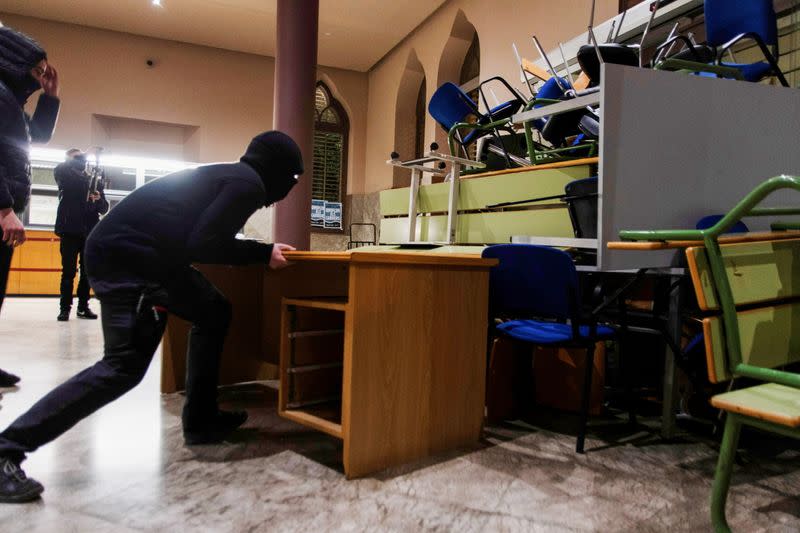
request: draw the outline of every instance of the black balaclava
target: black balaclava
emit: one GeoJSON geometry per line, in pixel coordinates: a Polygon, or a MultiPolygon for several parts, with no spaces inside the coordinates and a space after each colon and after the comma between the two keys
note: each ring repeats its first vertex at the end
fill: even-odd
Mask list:
{"type": "Polygon", "coordinates": [[[0,27],[0,81],[4,82],[12,92],[20,104],[24,105],[30,95],[41,88],[40,84],[30,73],[31,69],[37,65],[40,61],[47,58],[46,53],[39,43],[26,35],[7,27],[0,27]]]}
{"type": "Polygon", "coordinates": [[[269,131],[260,134],[253,138],[240,161],[249,165],[258,173],[264,184],[266,191],[265,205],[270,205],[286,197],[292,188],[298,182],[296,177],[304,172],[301,150],[297,144],[287,135],[279,131],[269,131]]]}

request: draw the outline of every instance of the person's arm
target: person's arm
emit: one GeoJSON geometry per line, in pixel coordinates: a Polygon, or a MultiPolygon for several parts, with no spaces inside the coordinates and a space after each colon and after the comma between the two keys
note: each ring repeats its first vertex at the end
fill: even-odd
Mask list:
{"type": "Polygon", "coordinates": [[[9,136],[9,132],[13,129],[13,123],[12,118],[16,112],[18,117],[20,112],[18,103],[11,99],[9,94],[5,90],[0,95],[0,210],[5,209],[10,209],[15,202],[8,185],[9,176],[7,174],[6,165],[6,161],[11,159],[14,149],[14,145],[9,136]]]}
{"type": "Polygon", "coordinates": [[[243,227],[249,217],[263,205],[263,191],[243,180],[231,180],[222,189],[215,199],[200,216],[188,239],[187,248],[190,261],[201,263],[234,264],[269,263],[272,257],[273,245],[250,240],[235,239],[236,232],[243,227]]]}
{"type": "Polygon", "coordinates": [[[64,193],[77,194],[86,193],[89,179],[82,170],[80,163],[71,161],[62,163],[56,166],[54,170],[54,178],[60,190],[64,193]]]}
{"type": "Polygon", "coordinates": [[[50,142],[56,124],[60,106],[60,101],[58,97],[60,89],[59,82],[58,73],[54,66],[49,64],[46,73],[39,80],[44,92],[40,96],[34,113],[29,122],[30,133],[32,142],[45,143],[50,142]]]}
{"type": "Polygon", "coordinates": [[[109,209],[109,203],[106,198],[103,188],[99,188],[98,193],[99,197],[94,203],[94,207],[99,215],[103,215],[107,213],[109,209]]]}

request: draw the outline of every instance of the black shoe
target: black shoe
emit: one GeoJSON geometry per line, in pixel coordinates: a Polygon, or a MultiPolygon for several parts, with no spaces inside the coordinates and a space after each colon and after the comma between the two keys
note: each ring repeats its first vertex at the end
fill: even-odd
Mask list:
{"type": "Polygon", "coordinates": [[[16,385],[20,380],[18,376],[8,373],[0,369],[0,387],[12,387],[16,385]]]}
{"type": "Polygon", "coordinates": [[[41,483],[27,477],[22,469],[14,462],[8,459],[0,458],[0,503],[20,503],[29,502],[39,498],[44,489],[41,483]]]}
{"type": "Polygon", "coordinates": [[[246,422],[248,415],[246,411],[219,411],[216,419],[200,428],[188,428],[184,427],[184,440],[187,445],[210,444],[223,442],[229,434],[246,422]]]}
{"type": "Polygon", "coordinates": [[[62,309],[59,314],[57,318],[58,321],[67,321],[69,320],[70,310],[64,310],[62,309]]]}
{"type": "Polygon", "coordinates": [[[84,308],[79,308],[76,314],[78,318],[85,319],[89,319],[93,320],[99,317],[94,313],[87,307],[84,308]]]}

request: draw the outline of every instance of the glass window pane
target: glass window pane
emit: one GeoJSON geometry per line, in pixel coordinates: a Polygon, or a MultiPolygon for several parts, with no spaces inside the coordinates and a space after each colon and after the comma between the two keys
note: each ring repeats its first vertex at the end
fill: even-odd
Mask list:
{"type": "Polygon", "coordinates": [[[321,122],[332,124],[338,124],[339,120],[337,114],[332,108],[328,108],[322,113],[321,118],[321,122]]]}
{"type": "Polygon", "coordinates": [[[58,197],[53,195],[33,194],[30,201],[28,223],[34,225],[55,226],[56,215],[58,204],[58,197]]]}
{"type": "Polygon", "coordinates": [[[105,189],[128,191],[133,191],[136,187],[136,168],[118,167],[111,167],[107,166],[104,167],[106,179],[109,181],[105,189]]]}
{"type": "Polygon", "coordinates": [[[315,107],[318,114],[328,106],[328,99],[324,89],[317,85],[315,96],[315,107]]]}
{"type": "Polygon", "coordinates": [[[170,173],[170,171],[164,171],[145,169],[145,183],[148,183],[153,180],[170,173]]]}
{"type": "Polygon", "coordinates": [[[57,186],[54,177],[54,167],[35,166],[31,168],[31,180],[33,185],[48,185],[57,186]]]}

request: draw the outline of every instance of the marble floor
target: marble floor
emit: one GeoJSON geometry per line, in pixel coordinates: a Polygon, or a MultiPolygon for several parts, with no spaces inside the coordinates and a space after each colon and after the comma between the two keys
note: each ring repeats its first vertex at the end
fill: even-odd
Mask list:
{"type": "MultiPolygon", "coordinates": [[[[685,432],[671,444],[629,427],[600,431],[587,442],[588,454],[574,455],[574,436],[522,423],[486,428],[483,440],[472,447],[354,481],[344,480],[340,463],[341,447],[338,441],[275,416],[276,391],[267,384],[248,384],[221,391],[225,405],[248,408],[252,418],[230,443],[216,446],[184,447],[179,418],[181,395],[158,395],[159,367],[157,360],[142,384],[126,396],[80,423],[63,437],[39,450],[25,463],[26,471],[47,487],[41,501],[24,505],[0,505],[0,531],[53,532],[201,531],[206,532],[283,531],[637,531],[709,531],[708,500],[716,453],[712,442],[685,432]]],[[[56,299],[9,299],[0,320],[0,367],[23,376],[20,388],[5,390],[0,406],[0,427],[4,427],[43,393],[100,357],[102,344],[99,322],[73,320],[56,323],[56,299]]],[[[735,470],[728,515],[735,531],[800,531],[800,455],[795,442],[750,436],[744,463],[735,470]]]]}

